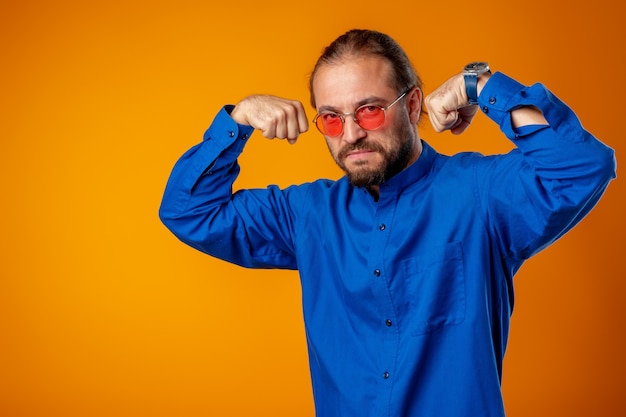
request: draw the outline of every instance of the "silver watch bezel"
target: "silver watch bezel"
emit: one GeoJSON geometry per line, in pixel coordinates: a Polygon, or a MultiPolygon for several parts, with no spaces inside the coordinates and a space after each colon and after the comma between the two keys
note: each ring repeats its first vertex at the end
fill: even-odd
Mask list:
{"type": "Polygon", "coordinates": [[[485,73],[490,72],[490,68],[488,62],[479,61],[475,61],[477,62],[472,62],[466,65],[463,69],[463,73],[469,75],[476,75],[477,77],[485,73]]]}

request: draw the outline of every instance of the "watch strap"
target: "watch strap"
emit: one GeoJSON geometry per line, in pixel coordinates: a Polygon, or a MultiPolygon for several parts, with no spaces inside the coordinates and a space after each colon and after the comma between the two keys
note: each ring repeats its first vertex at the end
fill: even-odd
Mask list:
{"type": "Polygon", "coordinates": [[[475,105],[478,104],[478,91],[477,93],[478,75],[475,73],[464,73],[463,75],[464,77],[466,92],[468,99],[469,104],[475,105]]]}
{"type": "Polygon", "coordinates": [[[464,67],[463,72],[466,90],[466,94],[468,98],[468,103],[472,105],[478,104],[478,78],[483,74],[491,72],[488,62],[477,61],[468,64],[464,67]]]}

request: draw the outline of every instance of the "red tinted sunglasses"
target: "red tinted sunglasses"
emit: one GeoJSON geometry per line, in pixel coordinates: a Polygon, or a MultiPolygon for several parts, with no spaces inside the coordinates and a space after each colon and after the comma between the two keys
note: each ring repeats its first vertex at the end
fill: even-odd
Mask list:
{"type": "Polygon", "coordinates": [[[413,86],[405,91],[386,107],[382,107],[377,105],[366,104],[356,108],[354,112],[350,113],[340,113],[329,111],[325,111],[316,115],[313,121],[319,131],[326,136],[333,137],[341,135],[343,131],[343,127],[345,123],[345,118],[351,116],[356,123],[362,128],[366,130],[376,130],[384,124],[386,115],[386,111],[399,101],[411,91],[413,86]]]}

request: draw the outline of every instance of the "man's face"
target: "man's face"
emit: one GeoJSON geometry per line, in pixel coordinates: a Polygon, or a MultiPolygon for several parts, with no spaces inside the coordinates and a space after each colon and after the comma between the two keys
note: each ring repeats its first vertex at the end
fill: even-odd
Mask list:
{"type": "MultiPolygon", "coordinates": [[[[358,186],[376,186],[397,173],[416,160],[419,155],[420,146],[415,125],[416,119],[410,115],[410,108],[416,104],[414,94],[420,94],[413,89],[407,96],[387,110],[384,124],[376,130],[368,131],[359,126],[351,116],[346,116],[343,131],[340,135],[331,137],[325,136],[328,147],[337,164],[343,169],[351,183],[358,186]],[[406,100],[411,100],[408,106],[406,100]]],[[[341,113],[352,113],[357,107],[368,104],[386,107],[396,99],[400,93],[391,86],[391,67],[387,60],[373,56],[357,57],[350,57],[343,61],[319,67],[313,83],[317,112],[330,111],[341,113]]],[[[419,107],[419,96],[417,102],[419,107]]]]}

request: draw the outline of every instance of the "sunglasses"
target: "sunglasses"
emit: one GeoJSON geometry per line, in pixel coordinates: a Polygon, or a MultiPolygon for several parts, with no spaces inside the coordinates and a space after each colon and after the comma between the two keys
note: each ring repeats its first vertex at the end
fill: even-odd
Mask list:
{"type": "Polygon", "coordinates": [[[325,111],[316,115],[313,121],[319,131],[325,136],[334,137],[341,135],[344,127],[346,117],[351,116],[356,123],[362,128],[369,131],[378,129],[384,124],[386,116],[386,111],[399,101],[411,91],[413,86],[405,91],[386,107],[370,104],[366,104],[356,108],[354,112],[350,113],[340,113],[329,111],[325,111]]]}

